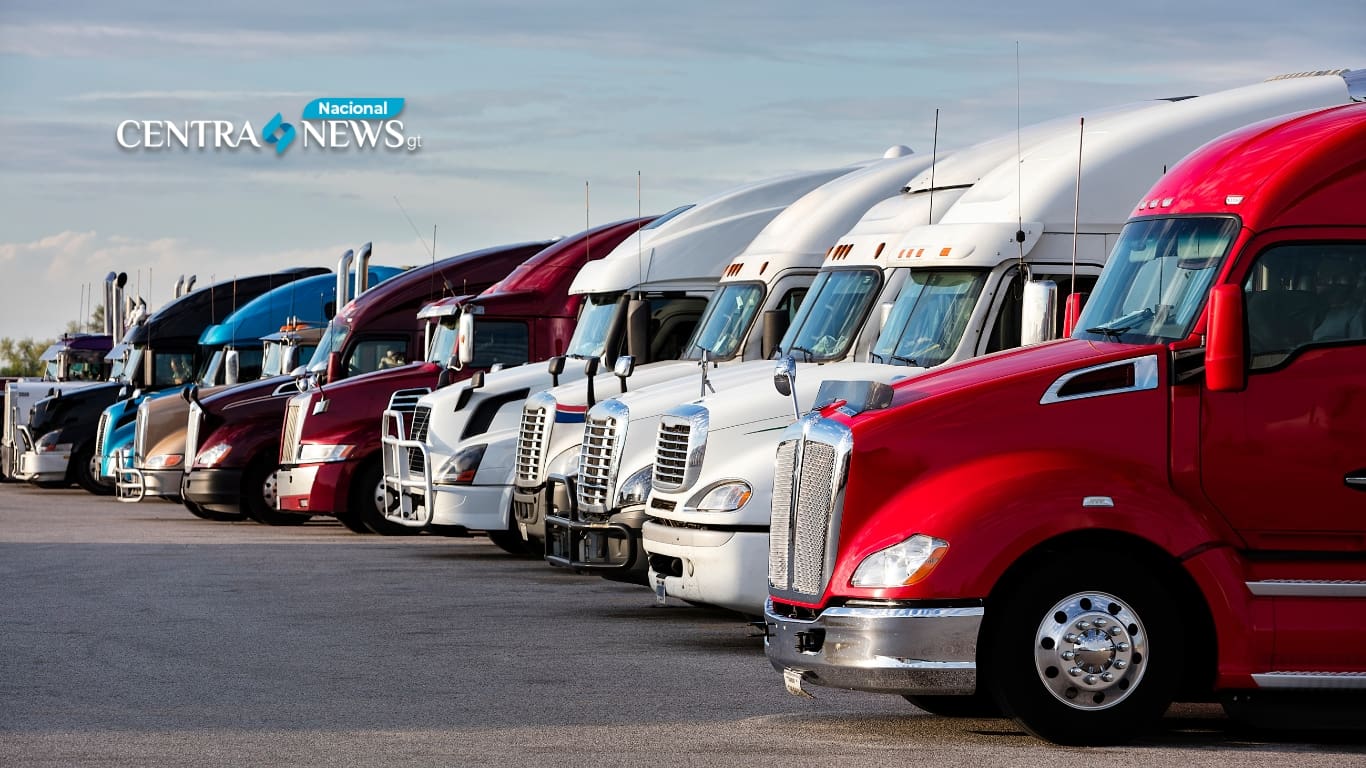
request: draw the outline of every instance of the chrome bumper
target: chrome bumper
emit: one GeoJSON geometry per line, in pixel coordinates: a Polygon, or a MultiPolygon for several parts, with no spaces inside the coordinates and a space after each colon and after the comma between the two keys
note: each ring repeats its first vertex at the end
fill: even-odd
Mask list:
{"type": "Polygon", "coordinates": [[[786,675],[791,690],[793,679],[829,687],[884,693],[931,695],[970,695],[976,691],[976,646],[984,612],[983,607],[829,607],[812,620],[792,619],[775,613],[771,599],[765,606],[766,637],[765,651],[773,667],[786,675]]]}
{"type": "Polygon", "coordinates": [[[384,513],[386,520],[409,527],[422,528],[431,523],[434,507],[434,494],[429,450],[423,442],[407,439],[402,412],[387,409],[382,415],[381,436],[381,451],[386,503],[384,513]],[[419,451],[423,457],[421,475],[412,471],[409,460],[409,450],[419,451]]]}
{"type": "Polygon", "coordinates": [[[115,499],[121,502],[133,503],[140,502],[147,494],[143,473],[133,465],[127,449],[118,449],[110,455],[110,463],[114,470],[115,488],[115,499]]]}

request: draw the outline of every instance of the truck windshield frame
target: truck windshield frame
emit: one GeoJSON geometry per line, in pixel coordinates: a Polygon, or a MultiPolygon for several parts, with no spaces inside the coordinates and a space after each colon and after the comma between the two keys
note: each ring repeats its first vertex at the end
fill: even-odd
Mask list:
{"type": "Polygon", "coordinates": [[[316,373],[326,372],[329,354],[333,351],[341,351],[344,347],[350,328],[334,319],[329,325],[314,352],[307,366],[308,371],[316,373]]]}
{"type": "Polygon", "coordinates": [[[871,351],[872,359],[877,362],[929,368],[944,363],[955,354],[979,301],[989,273],[986,269],[910,269],[884,326],[871,351]]]}
{"type": "Polygon", "coordinates": [[[701,360],[704,351],[708,352],[712,360],[730,360],[740,352],[765,299],[765,284],[758,282],[737,282],[724,284],[709,302],[702,318],[689,342],[683,360],[701,360]]]}
{"type": "Polygon", "coordinates": [[[615,323],[617,313],[624,310],[623,293],[612,293],[610,294],[589,294],[585,295],[574,333],[570,341],[566,355],[570,357],[585,359],[602,356],[608,344],[607,335],[615,323]]]}
{"type": "Polygon", "coordinates": [[[1137,344],[1169,343],[1184,339],[1189,335],[1204,306],[1211,287],[1239,233],[1240,222],[1236,217],[1207,215],[1144,218],[1131,221],[1124,226],[1094,292],[1081,314],[1072,338],[1137,344]]]}
{"type": "Polygon", "coordinates": [[[828,362],[844,358],[854,342],[882,288],[882,270],[870,267],[820,270],[805,296],[790,327],[780,344],[781,354],[790,355],[802,362],[828,362]]]}

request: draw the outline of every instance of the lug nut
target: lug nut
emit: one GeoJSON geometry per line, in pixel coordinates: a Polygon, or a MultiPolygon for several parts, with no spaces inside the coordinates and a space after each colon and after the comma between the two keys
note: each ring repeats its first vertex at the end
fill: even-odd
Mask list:
{"type": "Polygon", "coordinates": [[[1127,661],[1122,659],[1118,659],[1113,662],[1114,669],[1119,669],[1121,670],[1127,667],[1128,663],[1127,661]]]}
{"type": "Polygon", "coordinates": [[[1108,624],[1107,620],[1103,618],[1096,618],[1093,624],[1097,627],[1103,627],[1108,624]]]}
{"type": "Polygon", "coordinates": [[[1119,626],[1113,626],[1109,631],[1112,636],[1117,637],[1123,634],[1123,629],[1119,626]]]}
{"type": "Polygon", "coordinates": [[[1077,677],[1082,674],[1082,670],[1078,667],[1074,666],[1067,671],[1070,676],[1077,677]]]}
{"type": "Polygon", "coordinates": [[[1076,625],[1078,629],[1084,631],[1090,629],[1092,626],[1091,622],[1084,620],[1079,620],[1076,625]]]}
{"type": "Polygon", "coordinates": [[[1070,660],[1074,659],[1076,655],[1075,651],[1069,650],[1061,653],[1061,658],[1065,660],[1070,660]]]}
{"type": "Polygon", "coordinates": [[[1097,677],[1094,675],[1087,675],[1083,680],[1084,683],[1088,685],[1095,685],[1097,681],[1097,677]]]}
{"type": "Polygon", "coordinates": [[[1071,633],[1065,634],[1063,638],[1065,642],[1076,644],[1079,640],[1078,635],[1071,633]]]}
{"type": "Polygon", "coordinates": [[[1109,672],[1105,672],[1100,676],[1102,681],[1108,683],[1113,682],[1114,678],[1113,674],[1109,672]]]}
{"type": "Polygon", "coordinates": [[[1120,642],[1116,644],[1117,650],[1121,652],[1125,652],[1129,651],[1130,647],[1127,642],[1120,642]]]}

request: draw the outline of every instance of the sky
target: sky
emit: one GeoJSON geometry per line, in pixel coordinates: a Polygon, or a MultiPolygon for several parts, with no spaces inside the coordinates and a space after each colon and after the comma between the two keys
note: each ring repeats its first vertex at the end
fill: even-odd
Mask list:
{"type": "Polygon", "coordinates": [[[1366,67],[1366,4],[1356,0],[1299,0],[1295,3],[1105,2],[960,3],[755,1],[648,2],[257,0],[223,3],[79,0],[0,0],[0,256],[0,336],[52,337],[81,314],[83,285],[98,285],[109,270],[125,271],[153,308],[170,299],[177,274],[198,274],[200,283],[299,265],[333,266],[342,251],[372,240],[377,264],[424,264],[435,227],[438,255],[560,235],[643,212],[660,212],[742,182],[877,157],[893,143],[930,153],[939,109],[939,148],[965,146],[1026,124],[1133,100],[1208,93],[1286,72],[1366,67]],[[114,136],[122,120],[225,120],[262,127],[277,111],[288,121],[321,96],[405,98],[404,132],[423,139],[418,151],[320,150],[296,144],[285,152],[121,149],[114,136]]]}

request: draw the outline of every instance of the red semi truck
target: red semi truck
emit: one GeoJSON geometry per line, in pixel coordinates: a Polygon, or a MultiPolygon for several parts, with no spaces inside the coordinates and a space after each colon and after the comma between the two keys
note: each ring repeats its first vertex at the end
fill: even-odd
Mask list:
{"type": "MultiPolygon", "coordinates": [[[[387,407],[411,416],[418,399],[441,384],[462,380],[496,365],[509,366],[546,359],[564,352],[572,334],[582,296],[568,296],[568,287],[584,264],[603,256],[655,217],[646,217],[597,227],[549,245],[479,296],[459,298],[460,323],[474,355],[469,363],[443,374],[455,344],[445,343],[439,360],[392,370],[382,370],[295,396],[287,407],[281,445],[278,502],[281,513],[333,514],[349,528],[361,533],[410,534],[421,530],[386,520],[381,458],[381,417],[387,407]]],[[[474,416],[470,428],[485,429],[503,402],[494,400],[481,404],[488,416],[474,416]]],[[[509,392],[510,399],[525,399],[527,391],[509,392]]],[[[411,425],[414,431],[425,429],[425,421],[411,425]]],[[[453,337],[456,327],[443,326],[453,337]]]]}
{"type": "MultiPolygon", "coordinates": [[[[293,377],[278,377],[229,388],[200,399],[196,390],[190,391],[193,401],[188,421],[186,456],[196,457],[186,462],[181,496],[199,516],[214,519],[240,519],[246,516],[271,524],[301,523],[308,517],[276,512],[279,444],[285,405],[300,390],[293,377]]],[[[309,376],[298,383],[331,382],[424,357],[425,321],[417,316],[424,304],[443,294],[479,292],[491,286],[549,243],[545,241],[496,247],[462,254],[406,271],[368,290],[361,283],[330,322],[308,366],[309,376]]],[[[355,270],[357,274],[367,274],[368,250],[363,250],[355,270]]],[[[349,263],[344,261],[337,270],[344,285],[349,263]]]]}
{"type": "Polygon", "coordinates": [[[766,614],[768,656],[794,694],[806,683],[904,695],[931,710],[950,710],[966,696],[989,697],[1035,735],[1064,744],[1121,742],[1151,726],[1173,700],[1221,699],[1233,715],[1317,711],[1316,717],[1361,717],[1366,680],[1366,149],[1366,103],[1261,122],[1214,140],[1180,162],[1152,188],[1126,225],[1069,339],[973,360],[894,385],[848,382],[826,394],[826,407],[789,428],[777,452],[766,614]]]}

